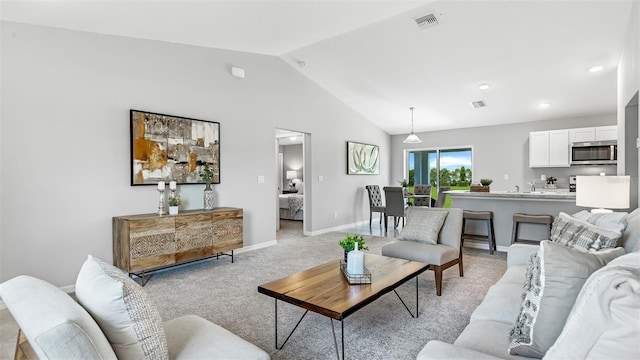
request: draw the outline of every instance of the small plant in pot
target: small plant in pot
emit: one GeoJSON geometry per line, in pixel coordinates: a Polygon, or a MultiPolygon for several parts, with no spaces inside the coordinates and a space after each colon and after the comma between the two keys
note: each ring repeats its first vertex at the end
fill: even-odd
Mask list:
{"type": "Polygon", "coordinates": [[[344,249],[344,260],[346,261],[347,257],[347,253],[355,249],[355,244],[357,241],[359,250],[364,250],[368,251],[369,250],[367,246],[365,246],[365,241],[363,235],[351,234],[346,234],[345,238],[339,241],[339,245],[344,249]]]}
{"type": "Polygon", "coordinates": [[[485,178],[480,180],[481,185],[485,186],[489,186],[492,182],[494,180],[486,178],[485,178]]]}
{"type": "Polygon", "coordinates": [[[169,209],[169,213],[172,214],[177,214],[178,212],[179,206],[181,202],[179,195],[168,199],[169,209]]]}

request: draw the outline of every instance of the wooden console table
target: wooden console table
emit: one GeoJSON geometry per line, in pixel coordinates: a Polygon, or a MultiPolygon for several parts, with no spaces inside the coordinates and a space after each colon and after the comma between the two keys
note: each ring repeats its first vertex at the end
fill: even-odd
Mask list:
{"type": "Polygon", "coordinates": [[[239,208],[220,207],[212,210],[184,210],[176,215],[143,214],[113,217],[113,257],[114,265],[132,275],[140,276],[144,285],[144,274],[167,267],[221,255],[230,255],[233,263],[233,250],[243,246],[243,210],[239,208]]]}

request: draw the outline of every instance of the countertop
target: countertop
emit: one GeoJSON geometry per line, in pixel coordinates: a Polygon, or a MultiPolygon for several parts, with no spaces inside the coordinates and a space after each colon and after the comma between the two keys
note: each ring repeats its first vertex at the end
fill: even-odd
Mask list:
{"type": "Polygon", "coordinates": [[[575,202],[576,194],[575,192],[569,192],[568,190],[548,189],[543,189],[538,191],[532,192],[499,191],[483,192],[470,192],[466,190],[455,190],[444,192],[452,197],[469,198],[485,198],[508,199],[514,200],[518,199],[535,200],[566,200],[575,202]]]}

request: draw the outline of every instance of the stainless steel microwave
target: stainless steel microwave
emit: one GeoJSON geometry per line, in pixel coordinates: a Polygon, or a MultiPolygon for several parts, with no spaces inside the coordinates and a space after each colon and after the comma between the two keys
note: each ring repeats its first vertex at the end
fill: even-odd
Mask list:
{"type": "Polygon", "coordinates": [[[579,142],[571,143],[571,149],[570,154],[571,158],[570,165],[613,165],[617,164],[617,141],[605,141],[579,142]]]}

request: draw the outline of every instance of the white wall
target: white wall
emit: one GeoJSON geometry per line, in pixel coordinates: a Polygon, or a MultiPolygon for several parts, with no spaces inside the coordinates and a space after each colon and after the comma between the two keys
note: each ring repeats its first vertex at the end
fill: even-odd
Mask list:
{"type": "MultiPolygon", "coordinates": [[[[623,45],[623,48],[618,65],[618,102],[617,106],[618,112],[617,121],[619,129],[619,149],[624,149],[626,145],[625,138],[640,138],[640,129],[637,136],[626,136],[625,129],[625,108],[629,102],[640,89],[640,2],[634,1],[632,6],[631,13],[623,45]]],[[[620,175],[627,174],[624,167],[625,153],[619,156],[618,172],[620,175]]],[[[635,194],[640,194],[640,180],[636,177],[632,179],[632,186],[636,186],[638,190],[635,194]]],[[[636,203],[640,203],[640,195],[639,195],[636,203]]],[[[640,159],[640,149],[636,149],[638,150],[640,159]]],[[[640,167],[640,162],[637,166],[640,167]]]]}
{"type": "MultiPolygon", "coordinates": [[[[78,270],[88,253],[112,261],[112,216],[156,212],[158,193],[153,186],[130,187],[129,108],[221,122],[221,185],[214,185],[217,206],[244,207],[245,247],[275,241],[276,146],[274,140],[275,128],[295,129],[311,134],[311,177],[306,180],[312,219],[305,224],[312,232],[367,219],[362,192],[366,184],[383,182],[389,170],[389,136],[276,57],[245,53],[2,22],[1,35],[1,77],[0,212],[0,282],[22,273],[34,275],[60,286],[73,285],[78,270]],[[346,143],[347,139],[381,145],[381,176],[346,176],[346,143]],[[246,69],[246,79],[233,78],[229,73],[231,65],[246,69]],[[257,184],[258,175],[265,176],[265,184],[257,184]]],[[[202,185],[180,186],[180,192],[186,208],[202,208],[202,185]]]]}
{"type": "Polygon", "coordinates": [[[597,126],[616,125],[616,115],[612,113],[573,118],[502,125],[420,133],[416,135],[422,140],[422,144],[406,144],[402,142],[407,135],[400,135],[392,136],[392,155],[391,179],[403,179],[403,150],[408,149],[421,149],[458,146],[473,146],[473,180],[478,183],[480,178],[490,178],[495,181],[491,184],[491,190],[515,190],[515,185],[520,186],[521,191],[526,190],[526,183],[534,179],[539,180],[541,174],[557,177],[559,186],[568,187],[568,175],[578,175],[597,174],[603,171],[609,175],[616,175],[616,166],[576,166],[565,168],[555,168],[533,169],[529,168],[529,143],[528,136],[530,131],[562,129],[597,126]],[[504,174],[509,174],[509,180],[504,180],[504,174]]]}

